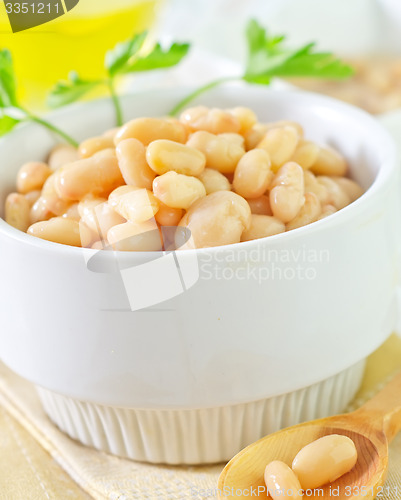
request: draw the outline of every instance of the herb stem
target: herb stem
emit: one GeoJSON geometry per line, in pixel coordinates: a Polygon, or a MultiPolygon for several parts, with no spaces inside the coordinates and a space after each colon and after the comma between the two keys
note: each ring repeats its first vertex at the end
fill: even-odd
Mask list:
{"type": "Polygon", "coordinates": [[[28,119],[45,127],[61,137],[67,142],[73,146],[78,147],[79,143],[70,136],[54,125],[47,121],[35,115],[21,107],[20,108],[26,115],[28,119]]]}
{"type": "Polygon", "coordinates": [[[169,112],[169,116],[176,116],[180,112],[192,101],[199,96],[205,92],[214,88],[226,82],[238,80],[242,78],[239,76],[232,76],[230,77],[224,77],[213,81],[205,85],[200,87],[187,96],[183,99],[169,112]]]}
{"type": "Polygon", "coordinates": [[[123,124],[123,115],[120,101],[115,90],[114,83],[114,79],[110,78],[107,83],[109,88],[112,100],[115,108],[116,116],[116,122],[117,126],[122,126],[123,124]]]}

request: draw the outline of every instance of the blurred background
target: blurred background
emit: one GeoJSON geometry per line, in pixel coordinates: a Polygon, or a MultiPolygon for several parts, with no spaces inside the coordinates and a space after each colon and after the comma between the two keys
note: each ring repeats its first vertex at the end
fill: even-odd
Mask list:
{"type": "MultiPolygon", "coordinates": [[[[319,49],[335,52],[350,62],[355,67],[355,76],[346,82],[299,79],[289,82],[297,86],[331,95],[359,106],[375,114],[385,113],[401,106],[401,0],[196,0],[171,0],[163,5],[162,15],[158,18],[158,31],[165,37],[180,37],[194,41],[196,49],[238,63],[244,59],[244,24],[247,19],[255,17],[274,34],[285,34],[289,44],[296,47],[312,41],[317,42],[319,49]]],[[[221,63],[217,66],[222,73],[221,63]]],[[[198,74],[202,72],[198,67],[198,74]]]]}
{"type": "Polygon", "coordinates": [[[125,91],[152,85],[199,84],[213,78],[238,71],[244,56],[244,25],[249,18],[255,17],[273,33],[286,35],[291,46],[312,41],[318,42],[319,49],[333,51],[349,60],[355,67],[356,75],[348,82],[293,80],[291,84],[332,95],[360,106],[375,114],[386,112],[401,106],[401,0],[106,0],[80,0],[77,6],[68,13],[46,24],[18,33],[12,33],[5,10],[5,2],[0,2],[0,47],[8,47],[13,53],[22,98],[26,104],[40,109],[43,105],[47,91],[57,80],[67,77],[69,71],[75,69],[84,78],[103,78],[103,54],[117,42],[145,29],[150,29],[153,35],[166,41],[176,40],[193,42],[195,48],[187,60],[169,72],[163,72],[162,82],[158,73],[143,75],[125,84],[125,91]]]}

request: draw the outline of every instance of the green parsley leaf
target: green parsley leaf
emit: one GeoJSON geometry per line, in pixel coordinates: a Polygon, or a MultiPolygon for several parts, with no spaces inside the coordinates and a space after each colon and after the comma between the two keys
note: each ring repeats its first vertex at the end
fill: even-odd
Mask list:
{"type": "Polygon", "coordinates": [[[71,71],[69,75],[69,79],[66,81],[58,81],[49,94],[47,102],[49,107],[56,108],[73,102],[77,100],[87,93],[95,88],[103,82],[99,81],[85,81],[80,78],[77,72],[71,71]]]}
{"type": "Polygon", "coordinates": [[[0,110],[0,136],[4,135],[11,131],[20,121],[16,119],[10,117],[2,113],[2,110],[0,110]]]}
{"type": "Polygon", "coordinates": [[[286,49],[283,44],[285,36],[276,36],[270,37],[265,29],[258,24],[256,20],[252,20],[248,23],[246,34],[248,45],[248,59],[243,79],[249,83],[269,84],[272,77],[311,77],[337,79],[346,78],[352,75],[353,71],[351,67],[343,63],[331,53],[323,52],[314,52],[315,43],[311,43],[295,50],[286,49]]]}
{"type": "Polygon", "coordinates": [[[79,99],[88,92],[99,85],[104,85],[108,87],[116,113],[116,123],[121,126],[123,119],[123,115],[120,101],[115,89],[115,81],[118,76],[134,72],[145,71],[173,66],[179,62],[187,53],[189,49],[189,44],[182,44],[174,43],[169,47],[164,50],[158,42],[148,52],[145,44],[147,37],[147,32],[145,32],[135,35],[128,40],[117,44],[114,48],[106,53],[104,64],[108,74],[106,79],[98,81],[90,81],[81,79],[76,72],[71,72],[67,81],[59,81],[51,91],[48,96],[48,105],[53,108],[74,102],[79,99]]]}
{"type": "Polygon", "coordinates": [[[75,140],[61,130],[45,120],[38,117],[28,111],[19,104],[17,98],[17,87],[12,58],[10,51],[6,49],[0,49],[0,136],[4,135],[11,131],[17,124],[23,121],[30,120],[38,123],[55,133],[71,144],[77,147],[78,145],[75,140]]]}
{"type": "Polygon", "coordinates": [[[171,67],[177,64],[185,57],[189,50],[190,46],[188,43],[173,43],[170,47],[163,49],[159,42],[157,43],[148,54],[140,55],[127,62],[127,63],[123,69],[125,73],[145,71],[171,67]]]}
{"type": "Polygon", "coordinates": [[[131,39],[124,42],[118,43],[114,48],[106,53],[105,60],[105,66],[110,76],[114,76],[119,73],[124,72],[124,69],[130,59],[138,53],[142,48],[147,36],[147,31],[133,36],[131,39]]]}
{"type": "Polygon", "coordinates": [[[250,57],[251,58],[260,51],[266,51],[268,54],[273,55],[281,50],[280,47],[281,42],[285,40],[285,36],[275,36],[271,38],[268,37],[266,31],[255,19],[251,19],[248,23],[246,30],[246,38],[248,42],[248,46],[250,57]]]}
{"type": "Polygon", "coordinates": [[[308,44],[301,50],[286,61],[286,64],[281,67],[275,69],[275,75],[285,77],[310,77],[332,79],[341,79],[349,77],[353,75],[353,69],[347,65],[330,53],[313,53],[314,44],[308,44]]]}
{"type": "Polygon", "coordinates": [[[10,51],[6,49],[2,49],[0,52],[0,107],[17,106],[16,89],[16,82],[13,65],[12,57],[10,51]]]}

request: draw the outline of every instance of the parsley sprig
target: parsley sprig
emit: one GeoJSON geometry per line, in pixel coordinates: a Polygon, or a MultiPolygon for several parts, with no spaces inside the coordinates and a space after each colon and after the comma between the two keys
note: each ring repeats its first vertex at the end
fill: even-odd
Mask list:
{"type": "Polygon", "coordinates": [[[309,43],[298,49],[290,49],[285,46],[285,35],[271,36],[256,20],[252,19],[248,23],[246,30],[246,38],[248,50],[248,55],[243,75],[221,78],[213,81],[197,89],[180,102],[171,110],[170,115],[176,115],[181,111],[194,99],[205,92],[226,82],[241,80],[253,84],[269,85],[274,77],[309,77],[333,79],[345,79],[353,74],[352,68],[344,63],[329,52],[314,52],[315,44],[309,43]]]}
{"type": "Polygon", "coordinates": [[[48,105],[53,108],[62,106],[78,100],[90,91],[100,86],[106,86],[109,90],[116,112],[116,122],[119,127],[123,122],[123,114],[120,101],[115,89],[117,79],[124,75],[151,70],[168,68],[178,64],[187,53],[190,47],[189,43],[174,43],[164,49],[159,42],[149,46],[147,32],[143,32],[122,43],[118,43],[114,48],[106,53],[104,64],[107,77],[101,80],[83,80],[74,70],[70,73],[67,81],[59,81],[50,92],[48,98],[48,105]]]}
{"type": "MultiPolygon", "coordinates": [[[[177,104],[169,114],[176,115],[198,96],[211,89],[229,81],[240,80],[253,84],[269,85],[274,77],[308,77],[342,79],[351,76],[353,72],[352,68],[342,62],[332,54],[327,52],[315,52],[315,44],[309,43],[298,49],[290,49],[285,46],[285,36],[272,36],[255,20],[250,20],[247,25],[246,36],[248,55],[243,74],[217,79],[197,89],[177,104]]],[[[173,43],[165,48],[159,43],[150,43],[147,32],[142,32],[123,42],[119,43],[111,50],[106,53],[104,61],[105,78],[94,80],[83,79],[76,71],[71,71],[67,80],[58,81],[48,95],[48,104],[52,109],[77,101],[94,89],[103,86],[109,90],[115,109],[117,126],[124,122],[120,100],[116,90],[117,81],[126,75],[151,70],[168,68],[177,64],[186,56],[191,46],[187,43],[173,43]]],[[[46,120],[35,115],[23,107],[17,99],[17,87],[11,54],[7,49],[1,49],[0,54],[0,136],[10,131],[19,123],[30,120],[38,123],[51,130],[71,144],[77,147],[77,142],[67,134],[46,120]]]]}
{"type": "Polygon", "coordinates": [[[19,102],[17,98],[17,86],[12,58],[10,51],[6,49],[0,49],[0,136],[9,132],[18,124],[25,121],[33,121],[42,125],[51,130],[58,135],[71,144],[77,146],[76,141],[67,134],[52,124],[41,118],[35,115],[23,107],[19,102]]]}
{"type": "MultiPolygon", "coordinates": [[[[117,45],[111,50],[106,53],[104,62],[107,78],[95,80],[85,80],[75,71],[71,71],[67,80],[59,81],[49,93],[47,102],[50,108],[60,107],[77,101],[91,91],[100,86],[108,88],[115,108],[117,125],[123,125],[123,115],[120,100],[115,90],[116,80],[124,75],[156,69],[166,68],[176,65],[187,53],[190,47],[189,43],[174,43],[165,48],[159,43],[149,44],[147,32],[143,32],[117,45]]],[[[0,136],[9,132],[18,124],[29,120],[40,124],[58,135],[72,145],[78,146],[77,142],[67,134],[46,120],[35,115],[23,107],[17,99],[17,85],[11,53],[8,49],[1,49],[0,54],[0,136]]]]}

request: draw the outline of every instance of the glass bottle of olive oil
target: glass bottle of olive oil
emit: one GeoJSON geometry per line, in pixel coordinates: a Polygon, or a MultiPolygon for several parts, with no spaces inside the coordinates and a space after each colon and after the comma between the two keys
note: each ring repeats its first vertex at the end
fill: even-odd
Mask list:
{"type": "MultiPolygon", "coordinates": [[[[6,9],[11,9],[11,5],[7,5],[7,0],[0,1],[0,48],[8,48],[13,56],[20,92],[19,98],[25,104],[35,108],[43,107],[47,91],[57,80],[66,78],[70,70],[76,70],[82,78],[100,78],[104,77],[103,61],[105,52],[118,42],[128,38],[134,33],[148,29],[155,17],[155,12],[160,0],[80,0],[75,7],[65,14],[51,21],[29,29],[13,33],[7,15],[6,9]]],[[[26,3],[22,0],[20,6],[13,0],[13,8],[30,8],[31,1],[26,3]]],[[[48,2],[44,1],[44,11],[48,2]]]]}

